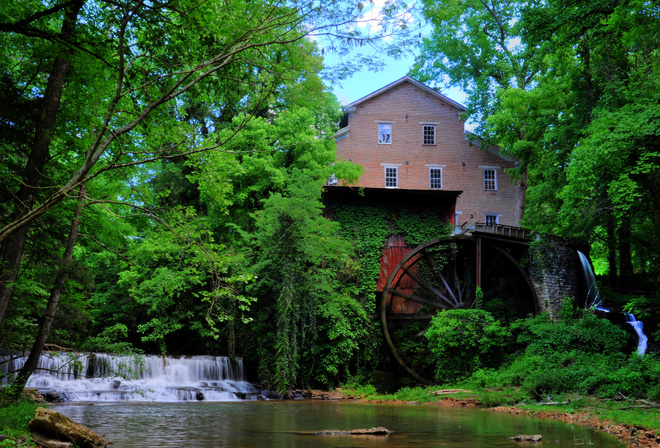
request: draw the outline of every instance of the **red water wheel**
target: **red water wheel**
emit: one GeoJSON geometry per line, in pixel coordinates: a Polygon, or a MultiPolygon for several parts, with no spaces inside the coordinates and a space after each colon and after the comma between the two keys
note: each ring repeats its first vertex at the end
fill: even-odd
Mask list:
{"type": "Polygon", "coordinates": [[[473,308],[476,302],[477,275],[480,271],[483,296],[478,305],[487,309],[489,305],[495,310],[521,317],[536,311],[536,295],[526,272],[504,247],[482,243],[478,257],[476,240],[469,236],[451,236],[434,240],[418,246],[406,255],[394,269],[386,282],[380,303],[381,319],[386,341],[398,363],[414,378],[424,384],[433,384],[433,367],[430,363],[426,342],[424,335],[430,324],[432,317],[442,310],[473,308]],[[478,272],[478,258],[481,262],[478,272]]]}

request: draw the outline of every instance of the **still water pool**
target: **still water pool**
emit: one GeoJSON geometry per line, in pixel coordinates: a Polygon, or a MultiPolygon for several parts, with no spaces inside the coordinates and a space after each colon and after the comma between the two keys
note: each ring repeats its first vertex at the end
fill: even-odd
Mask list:
{"type": "MultiPolygon", "coordinates": [[[[542,434],[543,445],[559,448],[586,445],[600,448],[625,446],[615,438],[583,427],[556,422],[471,409],[416,405],[403,406],[379,404],[319,401],[243,401],[220,403],[59,405],[52,408],[106,436],[106,440],[113,441],[113,448],[186,447],[271,447],[275,448],[316,447],[388,448],[393,447],[468,447],[472,448],[517,447],[522,445],[508,440],[509,436],[520,434],[542,434]],[[395,432],[388,436],[316,436],[303,433],[325,430],[346,430],[383,426],[395,432]]],[[[542,446],[532,443],[524,446],[542,446]]]]}

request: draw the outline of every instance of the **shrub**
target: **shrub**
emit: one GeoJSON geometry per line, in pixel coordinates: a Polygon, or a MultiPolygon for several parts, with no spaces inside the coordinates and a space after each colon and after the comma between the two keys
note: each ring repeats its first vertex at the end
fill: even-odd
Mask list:
{"type": "Polygon", "coordinates": [[[428,341],[432,360],[435,366],[435,377],[438,382],[444,383],[470,375],[478,369],[484,367],[497,367],[503,359],[503,350],[510,338],[510,332],[497,321],[493,317],[488,311],[474,309],[472,310],[445,310],[433,317],[429,328],[425,335],[428,341]]]}

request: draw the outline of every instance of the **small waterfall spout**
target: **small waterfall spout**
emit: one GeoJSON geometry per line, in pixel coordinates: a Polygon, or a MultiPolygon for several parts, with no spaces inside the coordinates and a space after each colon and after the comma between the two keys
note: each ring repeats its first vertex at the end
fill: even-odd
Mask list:
{"type": "Polygon", "coordinates": [[[587,296],[585,302],[585,308],[587,309],[596,308],[605,311],[609,311],[601,307],[603,304],[596,282],[595,275],[588,258],[581,251],[577,251],[582,267],[583,275],[587,289],[587,296]]]}
{"type": "Polygon", "coordinates": [[[635,330],[639,338],[637,352],[640,356],[644,356],[647,348],[648,341],[648,337],[644,334],[643,329],[643,321],[638,321],[632,313],[625,313],[626,317],[626,322],[630,324],[635,330]]]}
{"type": "MultiPolygon", "coordinates": [[[[166,402],[189,401],[232,401],[257,395],[254,386],[244,380],[242,359],[238,358],[233,365],[229,358],[208,356],[169,357],[154,355],[121,356],[99,353],[43,353],[37,368],[26,386],[35,388],[52,401],[145,401],[166,402]]],[[[0,370],[11,377],[24,363],[27,358],[26,353],[15,353],[0,357],[0,370]]]]}

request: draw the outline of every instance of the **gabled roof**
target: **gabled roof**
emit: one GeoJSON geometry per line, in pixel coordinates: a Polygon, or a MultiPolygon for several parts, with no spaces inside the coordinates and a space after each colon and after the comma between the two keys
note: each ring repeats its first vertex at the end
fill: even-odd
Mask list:
{"type": "Polygon", "coordinates": [[[483,139],[474,134],[470,132],[465,132],[465,138],[470,144],[478,147],[485,151],[502,159],[509,162],[513,162],[517,164],[518,160],[510,156],[502,154],[499,146],[486,144],[483,139]]]}
{"type": "Polygon", "coordinates": [[[462,105],[446,96],[406,75],[403,77],[375,91],[368,95],[361,98],[354,102],[349,104],[346,108],[353,108],[401,84],[407,82],[420,89],[428,93],[462,111],[466,111],[466,108],[462,105]]]}

